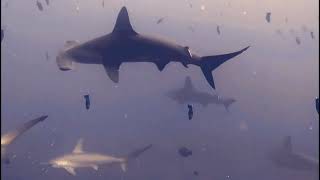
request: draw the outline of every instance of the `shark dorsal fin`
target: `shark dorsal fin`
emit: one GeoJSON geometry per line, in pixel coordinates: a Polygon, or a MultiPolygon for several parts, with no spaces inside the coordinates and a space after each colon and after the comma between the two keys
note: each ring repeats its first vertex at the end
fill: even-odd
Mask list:
{"type": "Polygon", "coordinates": [[[291,136],[286,136],[288,137],[285,137],[283,144],[283,148],[288,152],[292,152],[292,143],[291,136]]]}
{"type": "Polygon", "coordinates": [[[81,139],[83,138],[79,139],[73,151],[73,153],[83,153],[83,139],[81,139]]]}
{"type": "Polygon", "coordinates": [[[137,34],[133,29],[131,25],[127,9],[125,8],[127,7],[122,7],[122,8],[119,13],[117,18],[115,26],[113,30],[113,33],[122,33],[128,35],[135,35],[137,34]]]}
{"type": "Polygon", "coordinates": [[[191,79],[188,75],[185,80],[184,89],[190,89],[188,90],[194,89],[191,79]]]}

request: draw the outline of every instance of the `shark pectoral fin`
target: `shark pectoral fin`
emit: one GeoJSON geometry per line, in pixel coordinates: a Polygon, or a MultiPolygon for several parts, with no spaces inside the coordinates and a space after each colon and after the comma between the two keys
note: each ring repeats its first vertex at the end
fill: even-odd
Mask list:
{"type": "Polygon", "coordinates": [[[119,81],[119,72],[120,64],[116,65],[103,64],[108,76],[109,76],[109,77],[114,83],[118,83],[119,81]]]}
{"type": "Polygon", "coordinates": [[[74,176],[76,175],[75,169],[71,167],[64,167],[65,170],[69,173],[74,176]]]}
{"type": "Polygon", "coordinates": [[[124,161],[120,163],[120,166],[123,172],[126,172],[127,170],[127,161],[124,161]]]}
{"type": "Polygon", "coordinates": [[[92,168],[97,171],[99,169],[98,165],[93,165],[95,164],[91,165],[92,168]]]}

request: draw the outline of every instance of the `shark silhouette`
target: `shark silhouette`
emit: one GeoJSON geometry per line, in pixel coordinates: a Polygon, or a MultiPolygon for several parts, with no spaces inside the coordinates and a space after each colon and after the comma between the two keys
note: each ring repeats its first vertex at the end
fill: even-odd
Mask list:
{"type": "Polygon", "coordinates": [[[104,165],[106,165],[119,164],[121,168],[124,172],[127,170],[127,164],[129,160],[137,158],[139,156],[146,151],[152,147],[152,145],[151,144],[145,147],[136,150],[123,157],[116,157],[108,155],[98,153],[94,153],[86,152],[83,149],[83,139],[79,139],[72,153],[66,154],[53,159],[48,162],[50,163],[42,163],[50,165],[55,168],[62,168],[72,175],[76,176],[76,172],[75,169],[80,168],[93,168],[94,170],[98,170],[99,166],[104,165]]]}
{"type": "Polygon", "coordinates": [[[191,103],[198,103],[206,107],[208,104],[212,104],[223,105],[228,111],[229,106],[235,102],[236,102],[236,100],[232,98],[223,98],[217,95],[212,95],[208,93],[197,91],[199,90],[195,89],[189,76],[187,76],[185,80],[184,87],[179,89],[168,92],[166,95],[175,101],[176,101],[180,104],[191,103]]]}
{"type": "Polygon", "coordinates": [[[117,18],[115,26],[112,32],[103,36],[81,44],[75,41],[67,41],[63,50],[58,55],[56,59],[59,69],[63,71],[71,70],[73,67],[73,62],[85,64],[102,64],[111,80],[117,84],[119,81],[119,71],[121,63],[138,62],[150,62],[155,64],[161,72],[169,62],[179,62],[187,68],[189,64],[195,65],[200,67],[207,81],[213,89],[215,89],[215,85],[212,74],[212,71],[225,62],[247,50],[249,46],[239,51],[227,54],[201,57],[191,53],[189,47],[180,45],[140,34],[135,31],[131,26],[128,13],[126,7],[123,7],[120,11],[117,18]]]}
{"type": "Polygon", "coordinates": [[[292,140],[291,136],[288,136],[284,138],[284,140],[282,146],[273,151],[269,154],[270,159],[274,162],[274,164],[278,166],[278,167],[282,167],[294,170],[313,171],[318,171],[319,169],[319,160],[316,158],[311,157],[301,153],[295,152],[293,150],[292,144],[292,140]]]}
{"type": "Polygon", "coordinates": [[[16,139],[27,131],[34,126],[40,122],[44,121],[48,116],[46,115],[47,116],[42,116],[38,118],[31,120],[25,123],[21,126],[17,128],[2,135],[1,136],[1,160],[5,160],[5,162],[9,162],[9,160],[7,156],[6,155],[6,151],[7,147],[13,143],[16,139]]]}

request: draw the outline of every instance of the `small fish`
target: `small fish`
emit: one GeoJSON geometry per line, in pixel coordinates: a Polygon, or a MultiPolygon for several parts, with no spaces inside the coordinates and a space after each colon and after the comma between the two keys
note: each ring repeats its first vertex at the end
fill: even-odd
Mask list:
{"type": "Polygon", "coordinates": [[[84,95],[86,108],[88,110],[90,107],[90,99],[89,95],[84,95]]]}
{"type": "Polygon", "coordinates": [[[197,175],[198,177],[199,173],[198,171],[194,171],[193,173],[196,177],[197,175]]]}
{"type": "Polygon", "coordinates": [[[47,5],[49,6],[50,3],[49,0],[45,0],[47,5]]]}
{"type": "Polygon", "coordinates": [[[271,12],[267,12],[266,15],[266,20],[269,24],[271,21],[271,12]]]}
{"type": "Polygon", "coordinates": [[[217,26],[217,32],[219,36],[220,34],[220,28],[221,27],[217,26]]]}
{"type": "Polygon", "coordinates": [[[181,147],[180,149],[179,147],[178,153],[183,157],[187,157],[192,155],[192,151],[185,147],[181,147]]]}
{"type": "Polygon", "coordinates": [[[102,0],[102,7],[104,7],[104,0],[102,0]]]}
{"type": "Polygon", "coordinates": [[[310,34],[312,39],[316,38],[314,36],[314,32],[311,31],[310,34]]]}
{"type": "Polygon", "coordinates": [[[157,22],[157,24],[159,24],[163,22],[164,18],[163,16],[162,18],[160,18],[157,22]]]}
{"type": "Polygon", "coordinates": [[[189,120],[191,120],[193,116],[193,109],[192,105],[189,105],[188,103],[188,110],[189,108],[188,112],[188,116],[189,120]]]}
{"type": "Polygon", "coordinates": [[[295,37],[297,38],[295,39],[297,44],[300,45],[301,43],[301,41],[299,37],[295,37]]]}
{"type": "Polygon", "coordinates": [[[41,3],[38,1],[36,3],[39,10],[42,11],[43,11],[43,7],[41,3]]]}

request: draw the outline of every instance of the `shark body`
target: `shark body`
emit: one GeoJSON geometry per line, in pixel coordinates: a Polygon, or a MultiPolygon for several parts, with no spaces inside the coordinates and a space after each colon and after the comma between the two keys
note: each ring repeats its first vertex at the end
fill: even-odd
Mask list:
{"type": "Polygon", "coordinates": [[[94,153],[84,152],[82,146],[83,148],[83,141],[84,140],[80,139],[74,149],[72,153],[57,157],[48,162],[52,167],[57,168],[62,168],[72,175],[76,176],[76,172],[75,169],[80,168],[93,168],[94,170],[98,170],[98,167],[102,165],[107,165],[120,164],[121,168],[124,172],[126,171],[127,167],[128,160],[132,159],[137,157],[145,151],[152,147],[152,145],[149,145],[143,148],[137,150],[124,157],[116,157],[102,154],[98,153],[94,153]]]}
{"type": "Polygon", "coordinates": [[[186,77],[184,84],[184,87],[179,89],[168,92],[167,95],[169,97],[180,104],[191,103],[197,103],[202,105],[206,107],[210,104],[212,104],[223,105],[228,111],[229,106],[235,102],[236,102],[236,100],[232,98],[223,98],[217,95],[212,95],[208,93],[199,91],[200,90],[195,89],[193,85],[190,77],[186,77]]]}
{"type": "Polygon", "coordinates": [[[213,81],[212,71],[228,60],[240,54],[248,49],[248,47],[236,52],[227,54],[201,57],[191,52],[189,47],[179,45],[175,43],[137,33],[131,26],[127,10],[124,6],[120,11],[114,28],[112,32],[103,36],[81,44],[76,41],[67,41],[64,48],[56,58],[59,69],[63,71],[72,70],[74,62],[85,64],[102,64],[111,80],[117,84],[119,81],[119,71],[121,63],[149,62],[154,63],[161,72],[169,62],[180,62],[183,66],[188,67],[189,64],[195,65],[200,67],[207,81],[214,90],[215,88],[214,79],[213,81]]]}
{"type": "Polygon", "coordinates": [[[41,116],[41,117],[31,120],[25,123],[21,126],[14,130],[8,132],[2,135],[1,136],[1,160],[5,160],[8,161],[7,157],[6,156],[6,151],[7,147],[13,143],[14,141],[28,130],[40,122],[44,121],[48,116],[41,116]]]}
{"type": "Polygon", "coordinates": [[[275,150],[270,154],[271,159],[274,163],[276,165],[279,167],[288,168],[288,169],[306,171],[318,171],[319,169],[319,159],[306,155],[305,154],[293,151],[291,138],[292,137],[288,136],[283,140],[283,145],[279,148],[275,150]]]}

